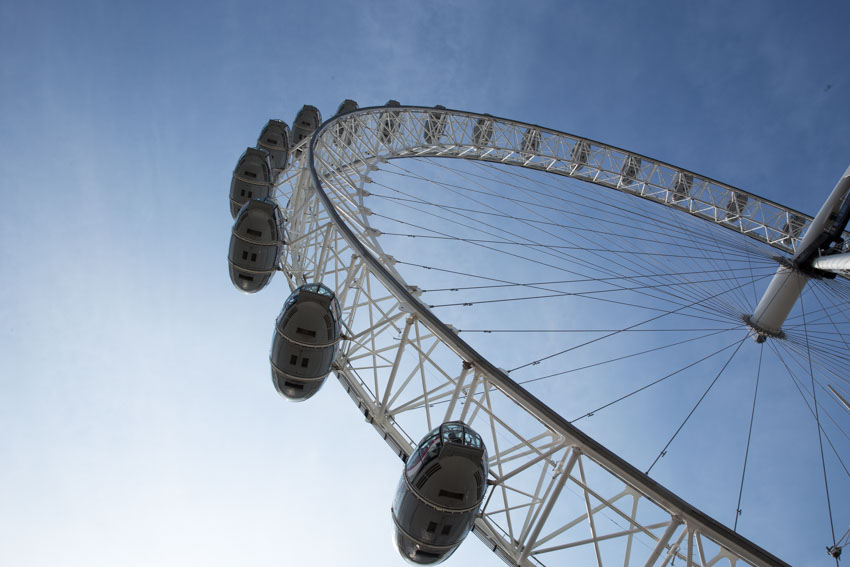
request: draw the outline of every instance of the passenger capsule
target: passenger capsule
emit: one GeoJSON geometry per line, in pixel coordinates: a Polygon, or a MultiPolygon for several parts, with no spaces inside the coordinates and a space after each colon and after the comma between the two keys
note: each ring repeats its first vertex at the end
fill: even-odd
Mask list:
{"type": "Polygon", "coordinates": [[[233,173],[230,192],[230,207],[232,216],[234,220],[242,206],[250,199],[263,199],[271,196],[272,186],[272,171],[268,152],[262,149],[248,148],[240,158],[233,173]]]}
{"type": "Polygon", "coordinates": [[[636,156],[628,155],[625,160],[621,169],[621,184],[626,185],[633,183],[636,179],[640,171],[642,160],[636,156]]]}
{"type": "Polygon", "coordinates": [[[352,112],[360,107],[356,101],[349,99],[345,99],[339,106],[336,112],[336,116],[341,116],[348,113],[352,112]]]}
{"type": "MultiPolygon", "coordinates": [[[[381,142],[388,144],[393,141],[398,131],[399,123],[398,111],[387,110],[381,113],[379,117],[379,137],[381,142]]],[[[391,99],[384,105],[387,107],[400,107],[400,102],[391,99]]]]}
{"type": "Polygon", "coordinates": [[[488,469],[487,452],[481,437],[463,422],[447,422],[431,432],[422,440],[407,460],[391,510],[395,528],[395,544],[401,556],[413,564],[436,564],[448,558],[458,547],[472,528],[485,494],[488,469]]]}
{"type": "Polygon", "coordinates": [[[524,133],[521,142],[521,148],[522,152],[521,154],[525,159],[529,159],[534,154],[538,151],[541,136],[539,130],[535,128],[528,128],[524,133]]]}
{"type": "Polygon", "coordinates": [[[735,192],[731,192],[728,200],[724,205],[727,215],[725,220],[728,222],[740,218],[748,202],[748,197],[746,194],[735,192]]]}
{"type": "MultiPolygon", "coordinates": [[[[474,146],[481,147],[489,145],[492,139],[493,133],[493,123],[491,119],[481,117],[477,119],[473,129],[473,136],[474,146]]],[[[486,117],[491,115],[485,114],[486,117]]]]}
{"type": "Polygon", "coordinates": [[[292,401],[306,400],[319,390],[330,371],[337,352],[340,335],[340,307],[333,291],[319,283],[312,283],[301,286],[290,295],[276,321],[276,327],[270,354],[271,372],[275,387],[280,394],[292,401]]]}
{"type": "Polygon", "coordinates": [[[790,214],[783,228],[783,232],[788,235],[782,239],[782,243],[790,246],[793,240],[799,237],[806,222],[805,218],[797,214],[790,214]]]}
{"type": "Polygon", "coordinates": [[[257,148],[266,150],[270,156],[270,162],[275,174],[278,175],[286,169],[289,160],[290,132],[288,125],[281,120],[271,119],[263,129],[257,141],[257,148]]]}
{"type": "Polygon", "coordinates": [[[265,287],[273,276],[279,261],[283,244],[283,225],[277,204],[271,199],[251,199],[242,206],[233,225],[228,257],[230,277],[235,287],[246,293],[254,293],[265,287]]]}
{"type": "MultiPolygon", "coordinates": [[[[425,143],[430,145],[434,144],[438,144],[445,131],[446,115],[442,112],[429,112],[425,124],[423,135],[423,139],[425,143]]],[[[441,105],[437,105],[433,108],[440,110],[445,110],[445,107],[441,105]]]]}
{"type": "Polygon", "coordinates": [[[677,172],[673,181],[673,203],[684,200],[689,196],[693,183],[693,175],[682,172],[677,172]]]}
{"type": "Polygon", "coordinates": [[[295,146],[307,138],[318,128],[322,121],[321,114],[316,107],[309,105],[304,105],[297,115],[293,123],[292,132],[292,146],[295,146]]]}
{"type": "Polygon", "coordinates": [[[585,140],[578,140],[571,150],[570,160],[575,164],[580,167],[588,163],[590,148],[589,143],[585,140]]]}
{"type": "MultiPolygon", "coordinates": [[[[345,120],[336,122],[334,133],[335,137],[335,143],[339,145],[350,146],[354,139],[359,133],[359,128],[357,122],[353,120],[345,120]]],[[[358,102],[347,99],[341,103],[336,112],[335,117],[342,116],[358,109],[358,102]]]]}

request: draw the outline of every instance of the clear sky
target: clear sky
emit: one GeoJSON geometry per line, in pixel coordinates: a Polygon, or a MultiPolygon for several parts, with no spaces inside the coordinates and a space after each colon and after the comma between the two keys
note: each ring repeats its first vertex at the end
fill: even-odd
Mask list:
{"type": "MultiPolygon", "coordinates": [[[[232,223],[226,197],[235,161],[269,117],[291,121],[302,104],[314,104],[328,117],[345,97],[368,107],[393,98],[406,104],[439,105],[528,121],[633,149],[813,214],[850,161],[850,9],[845,2],[434,2],[45,2],[29,4],[0,0],[0,175],[4,210],[0,236],[0,565],[395,565],[401,562],[392,546],[389,507],[401,465],[362,420],[333,378],[310,404],[288,404],[271,387],[267,358],[273,321],[288,290],[281,278],[258,296],[243,297],[229,283],[225,257],[232,223]]],[[[472,539],[456,555],[452,565],[500,563],[472,539]]],[[[796,565],[829,565],[820,547],[779,554],[796,565]]]]}

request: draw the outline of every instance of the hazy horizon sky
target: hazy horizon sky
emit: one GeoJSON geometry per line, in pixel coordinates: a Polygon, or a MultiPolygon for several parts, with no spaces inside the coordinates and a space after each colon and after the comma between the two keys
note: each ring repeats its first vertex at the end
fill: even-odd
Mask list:
{"type": "MultiPolygon", "coordinates": [[[[291,122],[303,104],[315,104],[328,119],[345,97],[370,107],[394,98],[404,104],[447,107],[507,117],[576,134],[650,155],[813,215],[850,162],[850,39],[846,31],[850,8],[846,2],[526,2],[157,2],[101,1],[22,3],[0,0],[0,175],[5,215],[0,227],[0,321],[0,565],[402,565],[391,541],[390,504],[402,466],[362,418],[333,377],[309,404],[288,404],[275,393],[269,377],[268,352],[275,317],[289,290],[280,276],[262,293],[245,297],[228,280],[226,257],[231,225],[227,196],[233,166],[270,117],[291,122]]],[[[769,550],[793,565],[828,566],[826,532],[812,549],[790,535],[769,550]]],[[[446,565],[501,565],[500,561],[472,536],[446,565]]],[[[847,502],[832,502],[845,519],[847,502]]]]}

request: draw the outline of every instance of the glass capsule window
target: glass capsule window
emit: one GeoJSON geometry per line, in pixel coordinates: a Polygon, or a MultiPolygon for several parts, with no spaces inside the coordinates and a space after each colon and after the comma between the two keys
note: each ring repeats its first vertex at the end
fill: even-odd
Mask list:
{"type": "Polygon", "coordinates": [[[442,426],[441,431],[443,443],[447,443],[464,444],[464,426],[460,423],[450,423],[442,426]]]}
{"type": "Polygon", "coordinates": [[[408,459],[406,468],[409,473],[414,474],[417,469],[434,458],[439,454],[441,448],[440,437],[440,430],[438,427],[423,439],[408,459]]]}
{"type": "Polygon", "coordinates": [[[473,431],[465,429],[464,434],[464,441],[465,445],[472,447],[479,448],[483,448],[483,443],[479,435],[473,431]]]}
{"type": "Polygon", "coordinates": [[[483,448],[483,442],[480,436],[474,431],[461,422],[450,422],[442,425],[440,429],[443,442],[460,444],[475,448],[483,448]]]}
{"type": "Polygon", "coordinates": [[[413,477],[418,471],[422,467],[439,455],[444,444],[452,443],[478,449],[483,449],[482,463],[486,470],[487,457],[486,448],[480,435],[460,422],[448,422],[434,429],[423,438],[408,458],[406,468],[409,477],[413,477]]]}
{"type": "Polygon", "coordinates": [[[334,292],[327,287],[320,283],[313,283],[311,284],[306,284],[301,288],[306,291],[329,297],[334,297],[334,292]]]}
{"type": "Polygon", "coordinates": [[[299,290],[297,290],[291,294],[287,300],[285,304],[284,309],[285,310],[290,307],[296,303],[299,296],[299,290]]]}

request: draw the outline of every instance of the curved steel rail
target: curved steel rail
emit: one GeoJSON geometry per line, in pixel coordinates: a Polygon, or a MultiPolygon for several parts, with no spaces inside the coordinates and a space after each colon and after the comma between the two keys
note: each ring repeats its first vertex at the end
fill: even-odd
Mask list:
{"type": "Polygon", "coordinates": [[[780,560],[697,509],[576,428],[479,354],[419,301],[416,289],[405,283],[377,242],[378,233],[369,227],[363,199],[368,176],[382,160],[406,157],[451,157],[509,164],[574,177],[661,203],[737,231],[791,254],[810,217],[743,191],[632,152],[532,125],[473,113],[415,107],[375,108],[361,110],[328,120],[313,134],[301,168],[289,176],[294,192],[285,208],[291,248],[283,268],[295,280],[333,278],[345,313],[348,344],[336,361],[337,376],[363,413],[402,460],[409,454],[413,441],[398,424],[404,412],[423,407],[430,424],[429,404],[437,400],[449,400],[446,416],[457,415],[463,419],[485,414],[490,423],[493,442],[511,433],[518,441],[508,448],[492,447],[490,499],[499,492],[506,507],[490,514],[487,503],[474,531],[506,562],[516,565],[542,564],[553,553],[582,546],[602,565],[600,543],[617,539],[627,542],[618,563],[665,564],[680,557],[688,565],[706,565],[723,558],[755,565],[786,565],[780,560]],[[539,470],[537,489],[516,510],[507,504],[510,481],[539,470]],[[556,512],[559,499],[565,486],[575,487],[586,503],[586,513],[567,518],[556,512]],[[529,415],[528,434],[498,418],[498,403],[508,403],[529,415]],[[598,474],[620,481],[624,489],[609,497],[589,479],[591,467],[598,474]],[[594,522],[600,511],[628,524],[625,529],[603,534],[594,522]],[[434,351],[437,345],[446,346],[457,359],[457,374],[445,370],[434,351]],[[580,523],[590,524],[591,538],[563,543],[559,538],[580,523]],[[404,402],[397,399],[416,373],[422,374],[422,393],[404,402]],[[651,552],[640,557],[631,544],[639,536],[650,542],[651,552]],[[364,360],[372,364],[374,387],[359,375],[364,360]],[[440,386],[426,385],[426,367],[442,374],[440,386]],[[374,335],[388,332],[399,335],[385,347],[374,335]],[[646,520],[638,516],[638,502],[653,506],[646,520]],[[348,145],[339,132],[358,133],[348,145]],[[403,385],[396,380],[413,367],[403,385]],[[355,321],[362,321],[368,312],[368,322],[355,329],[355,321]],[[504,401],[494,402],[491,387],[504,401]],[[633,504],[630,509],[617,503],[623,499],[633,504]]]}

